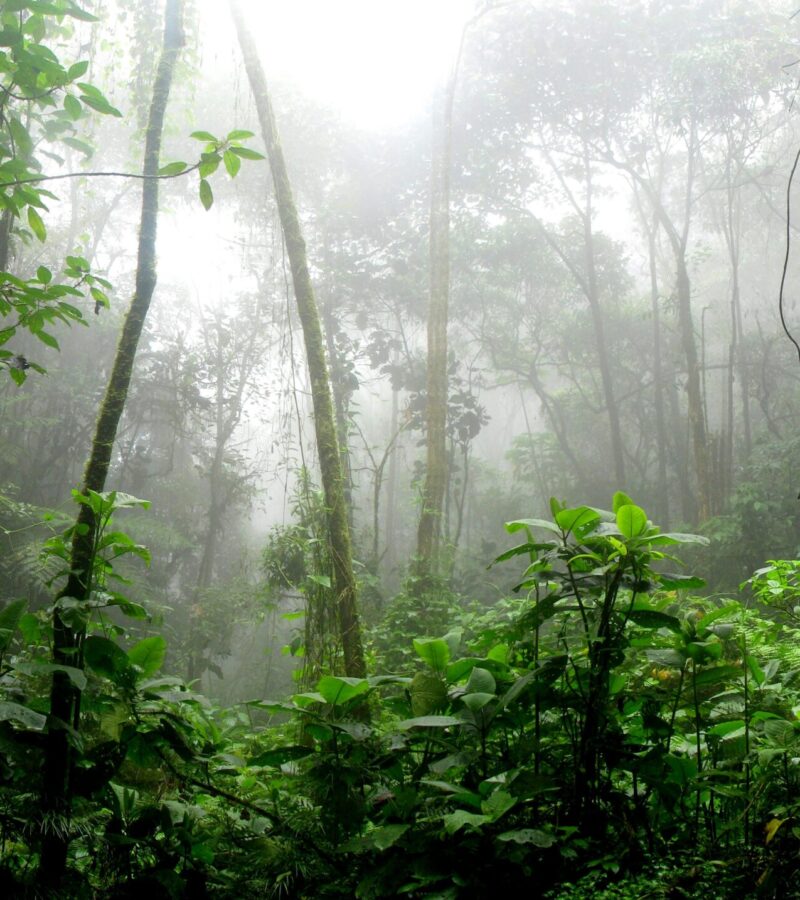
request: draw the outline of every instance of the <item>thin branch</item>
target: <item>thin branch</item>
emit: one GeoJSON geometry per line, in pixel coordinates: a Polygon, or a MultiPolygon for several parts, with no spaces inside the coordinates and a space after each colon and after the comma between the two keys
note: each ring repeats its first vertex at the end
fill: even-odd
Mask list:
{"type": "Polygon", "coordinates": [[[796,349],[800,361],[800,345],[790,331],[786,322],[784,311],[784,294],[791,247],[791,192],[793,180],[800,160],[800,149],[798,149],[790,174],[787,186],[786,199],[786,247],[779,292],[779,314],[782,327],[786,335],[796,349]]]}
{"type": "Polygon", "coordinates": [[[7,188],[28,184],[82,177],[115,177],[148,181],[165,180],[177,178],[199,169],[202,160],[179,172],[171,174],[157,175],[112,171],[107,172],[97,171],[66,173],[58,175],[44,175],[0,183],[0,190],[7,188]]]}

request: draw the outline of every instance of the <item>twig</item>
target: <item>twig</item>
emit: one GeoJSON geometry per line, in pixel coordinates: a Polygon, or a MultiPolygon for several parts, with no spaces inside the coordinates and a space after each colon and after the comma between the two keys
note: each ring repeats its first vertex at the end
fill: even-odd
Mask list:
{"type": "Polygon", "coordinates": [[[800,345],[790,331],[787,325],[784,312],[784,293],[790,255],[791,243],[791,192],[793,180],[800,160],[800,149],[798,149],[790,174],[787,186],[786,199],[786,247],[779,292],[779,315],[784,332],[796,349],[800,361],[800,345]]]}

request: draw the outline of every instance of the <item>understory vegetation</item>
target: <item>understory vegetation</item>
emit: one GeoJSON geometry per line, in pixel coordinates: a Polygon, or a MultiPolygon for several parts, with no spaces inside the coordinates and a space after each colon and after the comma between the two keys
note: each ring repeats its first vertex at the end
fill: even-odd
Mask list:
{"type": "MultiPolygon", "coordinates": [[[[35,891],[35,858],[43,829],[60,830],[70,845],[66,895],[201,897],[484,897],[496,890],[550,897],[792,897],[799,866],[800,678],[800,562],[772,561],[731,597],[704,598],[702,578],[665,571],[676,549],[704,538],[663,532],[624,493],[615,494],[611,511],[552,503],[552,518],[511,521],[506,530],[520,540],[494,563],[515,568],[519,582],[509,598],[453,616],[466,599],[447,595],[447,634],[404,642],[417,621],[413,606],[399,598],[391,623],[367,632],[371,674],[364,678],[325,674],[286,700],[255,699],[229,708],[219,707],[176,677],[162,673],[167,643],[159,633],[136,639],[115,621],[112,608],[137,621],[145,614],[118,589],[114,561],[127,554],[147,555],[111,522],[115,511],[141,502],[115,493],[76,498],[97,507],[102,525],[95,540],[93,600],[83,607],[62,597],[62,614],[81,618],[86,630],[80,665],[60,667],[82,692],[80,733],[75,732],[74,808],[68,820],[36,818],[51,673],[49,612],[15,601],[0,612],[3,888],[9,897],[35,891]]],[[[60,536],[47,542],[44,553],[59,566],[69,555],[60,536]]]]}

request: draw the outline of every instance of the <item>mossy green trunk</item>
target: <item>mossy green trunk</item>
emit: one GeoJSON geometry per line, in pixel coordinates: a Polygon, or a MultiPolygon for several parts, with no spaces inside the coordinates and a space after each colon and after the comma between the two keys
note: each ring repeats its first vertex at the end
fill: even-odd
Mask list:
{"type": "Polygon", "coordinates": [[[430,235],[430,284],[427,327],[426,426],[426,472],[417,537],[417,593],[424,593],[431,578],[438,574],[439,553],[443,510],[448,474],[448,459],[446,441],[447,402],[448,398],[447,359],[448,352],[447,333],[450,280],[450,256],[449,252],[451,127],[456,74],[454,69],[443,98],[441,117],[434,116],[431,180],[430,235]]]}
{"type": "MultiPolygon", "coordinates": [[[[113,367],[96,423],[95,433],[83,480],[83,492],[104,490],[118,427],[126,401],[137,347],[156,283],[156,231],[158,207],[158,169],[163,125],[176,61],[183,42],[182,19],[182,0],[166,0],[163,48],[155,78],[145,143],[144,174],[135,292],[120,336],[113,367]]],[[[62,671],[53,674],[43,781],[43,806],[47,818],[69,817],[71,806],[72,747],[67,728],[78,729],[81,693],[62,671]]],[[[81,505],[72,542],[69,578],[59,597],[72,597],[85,602],[90,594],[96,522],[90,506],[81,505]]],[[[81,668],[85,631],[63,621],[56,607],[53,617],[53,663],[81,668]]],[[[64,829],[45,828],[40,869],[42,881],[53,888],[60,883],[65,869],[68,840],[64,829]]]]}
{"type": "Polygon", "coordinates": [[[321,476],[328,516],[329,538],[333,563],[334,585],[346,676],[363,677],[366,672],[357,607],[357,594],[352,562],[351,540],[330,382],[319,315],[307,264],[306,248],[279,138],[265,76],[255,45],[236,1],[231,0],[231,9],[270,164],[279,215],[291,269],[294,291],[303,333],[310,381],[321,476]]]}

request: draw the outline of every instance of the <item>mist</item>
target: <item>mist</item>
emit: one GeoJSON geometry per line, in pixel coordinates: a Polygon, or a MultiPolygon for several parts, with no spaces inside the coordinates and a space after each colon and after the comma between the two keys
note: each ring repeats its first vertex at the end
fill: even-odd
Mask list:
{"type": "Polygon", "coordinates": [[[484,897],[498,888],[539,897],[790,897],[797,873],[800,556],[800,312],[797,305],[798,20],[794,4],[775,0],[487,0],[206,4],[195,0],[16,0],[0,6],[0,883],[10,896],[136,896],[142,887],[164,897],[484,897]]]}

